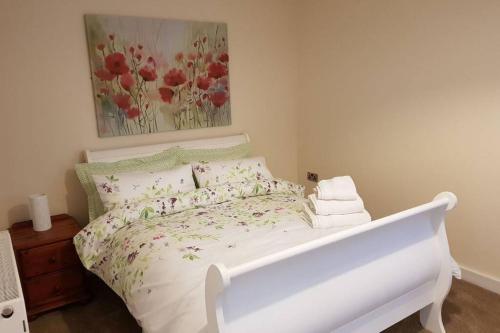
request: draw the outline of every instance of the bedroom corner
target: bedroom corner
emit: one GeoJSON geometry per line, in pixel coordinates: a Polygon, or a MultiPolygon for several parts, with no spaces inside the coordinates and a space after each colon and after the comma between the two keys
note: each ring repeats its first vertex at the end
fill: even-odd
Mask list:
{"type": "Polygon", "coordinates": [[[0,96],[3,102],[2,152],[0,206],[0,333],[63,333],[86,332],[154,333],[281,332],[293,333],[408,332],[497,332],[500,327],[500,257],[497,189],[500,154],[495,143],[500,139],[500,45],[496,36],[500,28],[500,2],[485,0],[476,1],[208,0],[77,0],[0,0],[0,96]]]}

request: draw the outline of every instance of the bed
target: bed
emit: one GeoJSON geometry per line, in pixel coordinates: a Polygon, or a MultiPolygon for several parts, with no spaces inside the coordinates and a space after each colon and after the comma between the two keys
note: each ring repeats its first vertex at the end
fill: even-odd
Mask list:
{"type": "MultiPolygon", "coordinates": [[[[263,179],[251,184],[230,184],[193,191],[179,196],[152,199],[113,209],[92,221],[75,237],[75,246],[84,266],[104,280],[121,298],[146,333],[167,332],[378,332],[419,310],[422,326],[433,332],[444,332],[441,316],[441,307],[451,285],[451,263],[444,222],[445,212],[455,206],[456,198],[450,191],[439,194],[429,203],[353,228],[311,229],[302,213],[303,187],[287,181],[263,179]]],[[[101,151],[86,151],[87,162],[109,162],[153,154],[174,146],[189,148],[217,148],[230,147],[249,141],[249,136],[243,134],[225,137],[101,151]]]]}

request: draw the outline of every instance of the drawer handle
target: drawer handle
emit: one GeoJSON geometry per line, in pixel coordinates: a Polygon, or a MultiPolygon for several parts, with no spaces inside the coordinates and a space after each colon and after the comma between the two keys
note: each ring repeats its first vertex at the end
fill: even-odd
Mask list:
{"type": "Polygon", "coordinates": [[[54,256],[49,258],[49,263],[52,264],[56,263],[56,259],[54,256]]]}

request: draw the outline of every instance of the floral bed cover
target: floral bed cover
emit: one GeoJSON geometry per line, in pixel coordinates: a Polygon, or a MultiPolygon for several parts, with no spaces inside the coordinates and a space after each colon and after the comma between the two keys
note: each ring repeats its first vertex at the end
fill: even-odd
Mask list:
{"type": "Polygon", "coordinates": [[[204,293],[204,281],[208,267],[213,263],[222,263],[230,267],[294,246],[339,230],[335,229],[311,229],[305,221],[302,211],[303,187],[280,179],[234,183],[202,188],[168,197],[144,200],[117,207],[89,223],[73,240],[83,265],[101,278],[125,301],[129,310],[146,332],[201,332],[206,324],[204,293]]]}

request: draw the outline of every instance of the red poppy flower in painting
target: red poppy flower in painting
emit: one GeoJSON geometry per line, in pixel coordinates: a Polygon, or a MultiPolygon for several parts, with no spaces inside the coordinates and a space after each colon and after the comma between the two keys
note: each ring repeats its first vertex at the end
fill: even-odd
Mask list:
{"type": "Polygon", "coordinates": [[[163,101],[167,103],[171,103],[174,92],[173,90],[167,87],[161,87],[160,89],[159,87],[159,92],[163,101]]]}
{"type": "Polygon", "coordinates": [[[226,63],[229,61],[229,57],[227,53],[221,53],[218,59],[220,61],[226,63]]]}
{"type": "Polygon", "coordinates": [[[184,56],[185,55],[181,52],[177,53],[175,56],[175,60],[179,62],[181,62],[183,60],[184,56]]]}
{"type": "Polygon", "coordinates": [[[186,81],[186,76],[182,70],[180,69],[176,69],[174,68],[169,71],[164,77],[164,81],[167,86],[178,86],[184,84],[186,81]]]}
{"type": "Polygon", "coordinates": [[[115,78],[115,74],[110,73],[108,70],[104,69],[100,69],[96,71],[95,74],[101,81],[111,81],[115,78]]]}
{"type": "Polygon", "coordinates": [[[149,56],[147,59],[147,62],[151,64],[155,67],[156,67],[156,62],[153,57],[149,56]]]}
{"type": "Polygon", "coordinates": [[[129,119],[132,119],[138,117],[140,115],[140,111],[139,108],[135,107],[133,107],[126,110],[126,114],[129,119]]]}
{"type": "Polygon", "coordinates": [[[214,106],[218,107],[222,106],[226,102],[228,97],[225,91],[219,91],[213,93],[209,95],[210,100],[214,106]]]}
{"type": "Polygon", "coordinates": [[[130,95],[126,94],[118,94],[113,96],[113,100],[118,107],[124,110],[129,109],[130,107],[130,95]]]}
{"type": "Polygon", "coordinates": [[[202,103],[201,99],[197,99],[196,101],[196,105],[199,107],[203,106],[202,105],[202,103]]]}
{"type": "Polygon", "coordinates": [[[145,66],[139,70],[139,74],[144,80],[145,81],[155,81],[157,77],[157,75],[155,70],[156,69],[145,66]]]}
{"type": "Polygon", "coordinates": [[[188,59],[192,61],[194,61],[196,58],[196,54],[194,53],[189,53],[188,55],[188,59]]]}
{"type": "Polygon", "coordinates": [[[214,80],[210,77],[198,77],[196,83],[197,87],[202,90],[208,90],[213,81],[214,80]]]}
{"type": "Polygon", "coordinates": [[[208,67],[208,76],[213,78],[217,79],[226,75],[227,75],[227,68],[224,64],[218,63],[211,63],[208,67]]]}
{"type": "Polygon", "coordinates": [[[105,63],[106,67],[109,71],[110,72],[114,74],[119,75],[129,72],[129,68],[126,62],[126,58],[125,57],[122,53],[118,52],[109,55],[105,57],[105,63]]]}
{"type": "Polygon", "coordinates": [[[101,43],[102,44],[98,44],[96,47],[97,49],[101,51],[104,50],[105,46],[105,45],[101,43]]]}
{"type": "Polygon", "coordinates": [[[223,77],[217,80],[217,84],[218,86],[224,88],[222,89],[228,90],[228,81],[227,77],[223,77]]]}
{"type": "Polygon", "coordinates": [[[130,92],[130,91],[135,83],[135,81],[131,74],[128,72],[127,72],[120,77],[120,85],[126,90],[130,92]]]}

